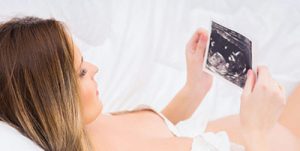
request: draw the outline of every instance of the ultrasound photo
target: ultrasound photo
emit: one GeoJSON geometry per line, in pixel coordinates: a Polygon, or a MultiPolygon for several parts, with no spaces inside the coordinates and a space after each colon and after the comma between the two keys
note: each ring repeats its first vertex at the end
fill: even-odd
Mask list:
{"type": "Polygon", "coordinates": [[[217,74],[236,85],[242,88],[244,87],[247,77],[247,71],[252,68],[252,44],[250,40],[244,36],[215,22],[212,22],[211,29],[210,40],[208,44],[206,55],[205,67],[209,72],[217,74]]]}

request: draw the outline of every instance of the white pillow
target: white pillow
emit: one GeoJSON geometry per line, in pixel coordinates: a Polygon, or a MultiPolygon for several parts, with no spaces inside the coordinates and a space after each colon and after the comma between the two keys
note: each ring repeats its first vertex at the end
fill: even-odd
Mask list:
{"type": "Polygon", "coordinates": [[[7,123],[0,121],[0,150],[3,151],[42,151],[42,149],[32,141],[26,137],[24,136],[18,131],[14,128],[7,124],[7,123]]]}

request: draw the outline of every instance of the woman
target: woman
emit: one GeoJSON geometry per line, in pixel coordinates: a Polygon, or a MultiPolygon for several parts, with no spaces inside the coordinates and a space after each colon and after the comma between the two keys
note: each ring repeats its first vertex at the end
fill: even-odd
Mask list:
{"type": "MultiPolygon", "coordinates": [[[[97,85],[93,76],[99,71],[95,66],[83,60],[82,55],[61,23],[53,19],[43,19],[28,17],[27,18],[15,19],[0,25],[0,119],[10,124],[45,150],[54,150],[63,151],[67,150],[128,151],[142,150],[171,151],[195,151],[204,149],[211,150],[229,150],[231,146],[219,148],[211,144],[201,136],[194,138],[180,137],[173,128],[175,124],[190,117],[210,89],[212,82],[212,77],[201,70],[203,55],[207,41],[207,33],[203,30],[196,31],[186,47],[187,71],[187,80],[185,85],[161,113],[146,107],[140,108],[130,112],[121,112],[108,115],[101,113],[102,105],[98,97],[97,85]]],[[[244,145],[248,151],[270,150],[266,138],[275,124],[284,105],[284,93],[282,88],[273,80],[266,67],[259,67],[257,73],[250,70],[248,74],[248,79],[242,96],[241,115],[241,123],[244,145]],[[261,108],[257,110],[257,103],[261,108]]],[[[220,141],[226,141],[226,138],[220,141]]]]}
{"type": "Polygon", "coordinates": [[[68,150],[89,150],[90,145],[84,127],[80,110],[80,106],[78,88],[78,78],[74,66],[73,47],[62,24],[54,20],[43,20],[36,18],[26,18],[22,19],[15,19],[0,25],[0,107],[0,120],[8,123],[19,130],[23,134],[32,140],[45,150],[53,150],[57,151],[68,150]]]}

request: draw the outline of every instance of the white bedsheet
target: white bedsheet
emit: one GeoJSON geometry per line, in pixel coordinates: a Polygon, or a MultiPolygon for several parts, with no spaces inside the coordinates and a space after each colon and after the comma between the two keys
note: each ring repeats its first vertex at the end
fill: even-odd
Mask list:
{"type": "MultiPolygon", "coordinates": [[[[115,111],[133,107],[139,104],[148,104],[157,109],[162,109],[171,99],[184,83],[185,79],[185,62],[184,49],[186,43],[194,31],[199,27],[207,28],[212,18],[252,39],[253,45],[253,65],[263,64],[269,67],[274,77],[286,87],[288,94],[300,80],[300,2],[296,0],[248,0],[244,1],[238,0],[109,0],[92,0],[88,1],[70,0],[61,1],[57,0],[40,1],[36,0],[19,1],[15,0],[0,0],[0,18],[4,20],[16,15],[20,16],[31,15],[42,17],[54,17],[64,21],[69,27],[77,43],[83,52],[86,59],[99,66],[100,71],[97,77],[100,93],[104,106],[104,112],[115,111]]],[[[213,119],[227,115],[239,113],[239,104],[240,90],[219,80],[215,79],[212,89],[192,118],[182,126],[191,135],[197,132],[201,132],[203,128],[202,121],[213,119]]]]}

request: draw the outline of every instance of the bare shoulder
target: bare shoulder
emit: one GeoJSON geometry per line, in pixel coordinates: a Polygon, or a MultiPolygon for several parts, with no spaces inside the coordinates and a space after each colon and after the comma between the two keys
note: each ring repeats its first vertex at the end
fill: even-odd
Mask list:
{"type": "Polygon", "coordinates": [[[159,124],[157,123],[163,124],[163,118],[155,111],[151,109],[148,108],[136,110],[130,111],[128,111],[114,112],[110,114],[116,119],[121,120],[126,120],[128,124],[129,123],[132,121],[136,121],[136,119],[139,119],[139,123],[144,122],[151,122],[147,124],[155,123],[159,124]]]}
{"type": "Polygon", "coordinates": [[[87,127],[87,131],[94,147],[98,150],[126,150],[137,151],[141,150],[146,151],[150,150],[163,151],[189,151],[192,143],[192,138],[174,137],[172,134],[166,127],[163,121],[161,121],[160,117],[151,111],[147,110],[142,111],[119,114],[115,115],[102,117],[97,120],[94,124],[87,127]]]}
{"type": "Polygon", "coordinates": [[[151,116],[155,115],[158,116],[156,112],[149,108],[144,108],[146,109],[141,109],[129,111],[123,111],[111,112],[110,115],[115,116],[126,116],[131,115],[129,116],[136,115],[142,115],[142,114],[146,115],[144,114],[149,115],[153,115],[151,116]]]}

